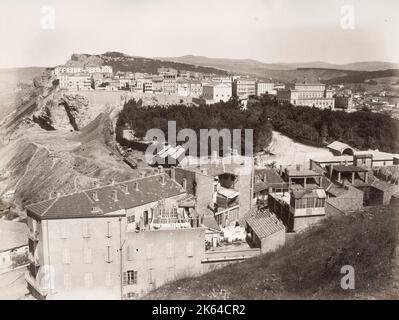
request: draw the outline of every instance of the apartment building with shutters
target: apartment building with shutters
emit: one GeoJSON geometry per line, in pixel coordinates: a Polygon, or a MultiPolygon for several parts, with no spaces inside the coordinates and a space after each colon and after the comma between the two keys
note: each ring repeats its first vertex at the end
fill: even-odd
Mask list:
{"type": "Polygon", "coordinates": [[[26,207],[29,232],[29,254],[31,262],[25,275],[28,288],[32,295],[39,299],[118,299],[139,297],[154,288],[178,277],[199,274],[202,270],[201,261],[204,251],[204,229],[195,227],[188,209],[179,207],[179,201],[188,195],[183,187],[164,173],[154,175],[119,183],[114,183],[62,196],[58,196],[26,207]]]}

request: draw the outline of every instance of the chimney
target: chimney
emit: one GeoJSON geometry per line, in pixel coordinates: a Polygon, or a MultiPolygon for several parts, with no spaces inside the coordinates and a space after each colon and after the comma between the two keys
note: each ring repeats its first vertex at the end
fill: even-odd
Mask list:
{"type": "Polygon", "coordinates": [[[187,179],[185,178],[183,178],[182,185],[184,190],[187,191],[187,179]]]}
{"type": "Polygon", "coordinates": [[[171,171],[171,179],[175,181],[176,179],[176,170],[174,166],[172,166],[171,171]]]}
{"type": "Polygon", "coordinates": [[[265,182],[266,182],[267,178],[266,177],[266,173],[264,173],[263,176],[262,181],[265,182]]]}
{"type": "Polygon", "coordinates": [[[134,189],[135,191],[139,191],[139,184],[136,180],[136,182],[134,182],[134,189]]]}
{"type": "Polygon", "coordinates": [[[113,178],[112,177],[109,181],[109,184],[114,185],[115,182],[113,178]]]}
{"type": "Polygon", "coordinates": [[[98,194],[98,192],[97,191],[93,191],[92,196],[93,200],[95,201],[99,201],[98,194]]]}
{"type": "Polygon", "coordinates": [[[125,194],[129,194],[128,187],[126,184],[122,184],[121,187],[122,192],[125,194]]]}
{"type": "Polygon", "coordinates": [[[160,179],[161,184],[164,185],[165,185],[165,175],[162,175],[160,179]]]}
{"type": "Polygon", "coordinates": [[[279,175],[282,175],[283,171],[283,167],[281,164],[279,167],[279,175]]]}
{"type": "Polygon", "coordinates": [[[145,177],[145,172],[143,171],[140,172],[140,177],[143,178],[145,177]]]}
{"type": "Polygon", "coordinates": [[[158,173],[163,173],[163,168],[160,164],[158,167],[158,173]]]}
{"type": "Polygon", "coordinates": [[[114,202],[118,201],[117,190],[112,190],[112,197],[113,201],[116,201],[114,202]]]}

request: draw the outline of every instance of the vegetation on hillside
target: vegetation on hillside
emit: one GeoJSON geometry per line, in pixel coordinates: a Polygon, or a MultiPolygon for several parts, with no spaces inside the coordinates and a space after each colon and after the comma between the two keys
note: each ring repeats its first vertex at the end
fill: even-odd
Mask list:
{"type": "Polygon", "coordinates": [[[241,129],[242,138],[241,140],[242,144],[245,142],[244,129],[253,129],[253,139],[255,152],[260,151],[268,146],[271,140],[272,134],[270,124],[264,116],[261,108],[249,108],[246,110],[242,110],[236,101],[222,102],[207,106],[189,107],[182,105],[174,105],[167,107],[158,106],[148,107],[141,106],[141,103],[131,99],[123,108],[119,115],[116,126],[116,138],[119,143],[126,146],[131,146],[130,142],[123,138],[122,131],[126,128],[132,128],[136,137],[139,139],[143,138],[148,130],[154,128],[161,129],[164,133],[167,140],[168,125],[168,121],[176,121],[177,132],[182,129],[189,128],[195,130],[199,139],[200,133],[200,129],[215,129],[219,130],[224,129],[241,129]]]}
{"type": "Polygon", "coordinates": [[[387,152],[399,152],[399,121],[391,118],[389,115],[367,111],[359,111],[351,113],[346,113],[342,111],[321,110],[316,108],[294,106],[287,104],[280,104],[267,98],[263,98],[260,102],[256,102],[260,107],[264,109],[264,114],[272,124],[274,129],[295,139],[302,141],[320,145],[337,140],[347,143],[356,148],[361,149],[376,149],[387,152]]]}
{"type": "Polygon", "coordinates": [[[382,207],[340,216],[329,217],[322,222],[320,226],[314,227],[303,233],[295,235],[295,240],[289,242],[275,252],[262,255],[240,263],[236,263],[198,277],[181,279],[166,285],[147,295],[144,299],[212,299],[216,298],[239,299],[283,299],[298,298],[311,299],[348,298],[397,298],[394,284],[391,277],[395,266],[393,259],[396,243],[396,228],[398,209],[394,207],[382,207]],[[355,290],[343,290],[340,285],[342,277],[341,268],[346,265],[354,267],[355,277],[355,290]]]}

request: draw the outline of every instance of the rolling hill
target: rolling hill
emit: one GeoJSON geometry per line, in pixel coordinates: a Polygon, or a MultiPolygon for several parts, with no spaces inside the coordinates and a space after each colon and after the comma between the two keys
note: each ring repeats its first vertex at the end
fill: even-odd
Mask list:
{"type": "Polygon", "coordinates": [[[112,66],[114,72],[120,71],[127,72],[138,72],[156,74],[158,68],[163,67],[173,68],[175,69],[212,74],[221,75],[227,75],[228,71],[211,67],[194,65],[182,62],[164,61],[150,58],[126,55],[126,54],[118,52],[105,52],[107,53],[97,55],[85,54],[72,54],[71,59],[65,64],[72,66],[101,65],[108,65],[112,66]]]}

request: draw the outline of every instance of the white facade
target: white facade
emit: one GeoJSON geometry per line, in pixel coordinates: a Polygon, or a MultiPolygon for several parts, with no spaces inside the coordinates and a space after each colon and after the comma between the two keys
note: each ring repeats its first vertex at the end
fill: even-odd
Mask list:
{"type": "Polygon", "coordinates": [[[91,76],[86,74],[61,74],[60,77],[60,85],[59,83],[60,88],[64,89],[80,91],[78,90],[90,90],[91,88],[91,76]]]}
{"type": "Polygon", "coordinates": [[[275,88],[275,84],[270,82],[257,82],[256,87],[256,94],[257,96],[261,96],[262,94],[266,94],[266,93],[275,95],[277,92],[275,88]]]}
{"type": "Polygon", "coordinates": [[[202,96],[204,100],[205,98],[206,103],[216,103],[221,101],[225,102],[229,101],[232,96],[232,86],[229,84],[223,83],[220,83],[216,84],[204,84],[203,87],[203,92],[202,96]]]}

